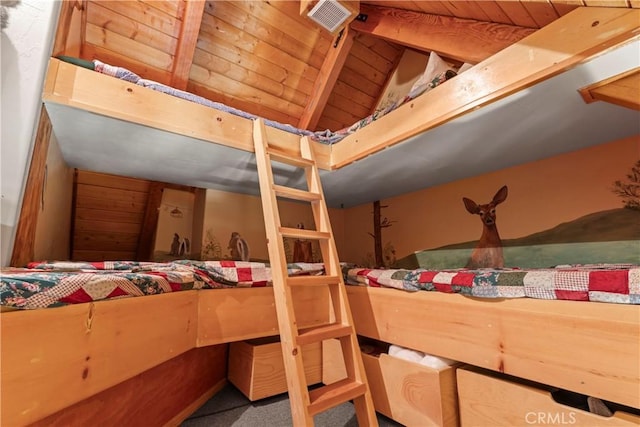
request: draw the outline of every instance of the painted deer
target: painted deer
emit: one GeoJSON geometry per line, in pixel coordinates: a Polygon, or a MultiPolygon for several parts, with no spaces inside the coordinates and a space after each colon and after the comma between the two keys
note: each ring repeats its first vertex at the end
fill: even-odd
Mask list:
{"type": "Polygon", "coordinates": [[[487,204],[479,205],[467,198],[462,198],[466,208],[469,213],[479,215],[482,221],[483,229],[481,237],[478,243],[474,249],[465,268],[500,268],[504,267],[504,262],[502,244],[496,225],[496,206],[506,200],[508,193],[508,187],[505,185],[495,194],[491,202],[487,204]]]}

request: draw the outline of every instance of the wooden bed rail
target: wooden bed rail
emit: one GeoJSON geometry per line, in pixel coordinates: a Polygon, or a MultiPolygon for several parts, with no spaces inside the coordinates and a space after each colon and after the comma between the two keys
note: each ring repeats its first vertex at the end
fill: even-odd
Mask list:
{"type": "Polygon", "coordinates": [[[361,335],[549,385],[634,407],[640,409],[640,306],[603,303],[564,301],[549,301],[526,298],[506,299],[481,299],[437,292],[399,292],[395,289],[357,287],[352,286],[347,288],[357,331],[361,335]]]}
{"type": "MultiPolygon", "coordinates": [[[[42,99],[46,103],[50,102],[72,107],[113,118],[137,124],[250,152],[254,151],[252,134],[253,128],[252,121],[245,118],[178,98],[167,100],[168,95],[52,58],[51,57],[44,87],[42,99]],[[176,121],[176,110],[179,106],[180,119],[176,121]]],[[[267,133],[280,149],[293,155],[300,156],[298,135],[268,126],[267,133]]],[[[313,147],[319,167],[326,170],[330,170],[330,146],[314,142],[313,147]]]]}
{"type": "Polygon", "coordinates": [[[640,30],[640,9],[583,7],[576,9],[505,49],[488,58],[455,78],[378,119],[374,125],[364,127],[332,147],[331,164],[333,169],[339,168],[470,112],[559,74],[593,56],[637,36],[640,30]]]}

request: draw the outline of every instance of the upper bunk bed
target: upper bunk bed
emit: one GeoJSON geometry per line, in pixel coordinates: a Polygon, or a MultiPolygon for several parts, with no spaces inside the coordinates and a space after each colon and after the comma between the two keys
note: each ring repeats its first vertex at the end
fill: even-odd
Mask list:
{"type": "MultiPolygon", "coordinates": [[[[635,111],[603,103],[585,104],[577,90],[621,74],[637,71],[640,61],[635,53],[639,44],[640,9],[578,8],[426,93],[399,107],[333,145],[312,142],[319,166],[326,171],[321,175],[329,207],[348,207],[442,183],[637,134],[637,115],[635,111]],[[376,170],[376,179],[370,179],[370,170],[376,170]]],[[[51,58],[42,98],[68,166],[95,171],[199,187],[256,194],[258,188],[253,149],[251,120],[196,104],[88,70],[51,58]]],[[[297,155],[299,135],[268,127],[269,138],[285,150],[297,155]]],[[[304,187],[303,177],[283,166],[275,178],[283,185],[304,187]]]]}

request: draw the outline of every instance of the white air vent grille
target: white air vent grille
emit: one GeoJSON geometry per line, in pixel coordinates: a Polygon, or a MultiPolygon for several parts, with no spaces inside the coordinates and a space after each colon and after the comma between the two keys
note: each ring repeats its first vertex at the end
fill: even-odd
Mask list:
{"type": "Polygon", "coordinates": [[[330,32],[333,32],[351,16],[351,12],[341,4],[335,0],[320,0],[307,15],[310,18],[326,29],[330,32]]]}

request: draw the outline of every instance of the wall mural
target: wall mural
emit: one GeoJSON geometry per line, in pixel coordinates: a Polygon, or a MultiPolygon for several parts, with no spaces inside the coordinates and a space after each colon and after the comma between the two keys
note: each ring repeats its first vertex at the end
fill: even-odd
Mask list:
{"type": "Polygon", "coordinates": [[[374,240],[374,253],[368,252],[364,260],[362,260],[361,265],[370,268],[389,268],[396,264],[395,249],[390,241],[383,246],[382,230],[391,226],[398,221],[391,220],[387,217],[382,215],[382,209],[389,207],[388,205],[381,205],[380,201],[373,201],[373,233],[368,233],[374,240]]]}
{"type": "Polygon", "coordinates": [[[223,258],[222,252],[222,247],[219,241],[216,237],[211,229],[207,229],[203,241],[201,258],[204,260],[219,260],[223,258]]]}
{"type": "Polygon", "coordinates": [[[418,252],[400,260],[395,264],[395,268],[458,268],[466,266],[473,268],[497,266],[531,268],[542,268],[568,264],[627,263],[640,264],[640,161],[636,161],[625,178],[609,184],[611,191],[621,199],[622,207],[594,212],[545,230],[540,231],[523,237],[501,240],[496,225],[496,206],[507,198],[507,186],[502,187],[489,203],[480,206],[468,198],[463,198],[464,205],[469,213],[478,214],[483,222],[483,231],[479,240],[453,244],[418,252]]]}
{"type": "Polygon", "coordinates": [[[466,208],[469,213],[480,217],[482,224],[482,233],[480,239],[473,250],[469,259],[464,267],[473,269],[480,268],[500,268],[504,267],[504,259],[502,246],[502,242],[499,235],[496,220],[496,209],[497,205],[505,201],[508,194],[508,187],[505,185],[499,189],[490,202],[486,204],[478,204],[469,198],[463,197],[463,202],[466,208]]]}
{"type": "Polygon", "coordinates": [[[193,217],[194,207],[194,194],[191,192],[167,188],[163,191],[161,203],[158,213],[158,220],[155,237],[154,254],[154,260],[160,262],[165,262],[177,259],[189,259],[193,257],[192,250],[193,217]]]}
{"type": "Polygon", "coordinates": [[[245,239],[241,236],[239,232],[233,231],[227,248],[230,250],[230,256],[231,260],[240,261],[250,261],[250,255],[249,246],[245,239]]]}

